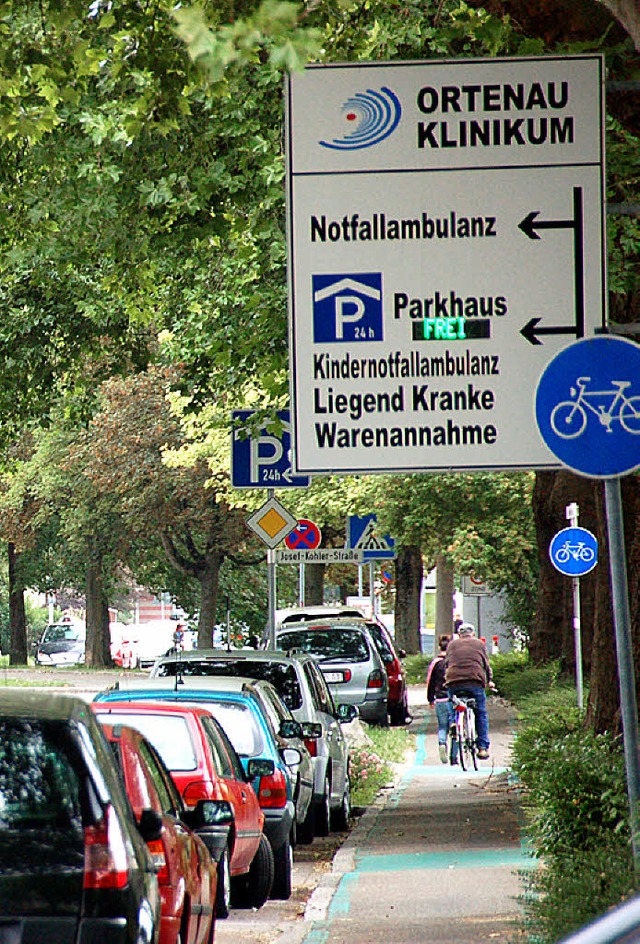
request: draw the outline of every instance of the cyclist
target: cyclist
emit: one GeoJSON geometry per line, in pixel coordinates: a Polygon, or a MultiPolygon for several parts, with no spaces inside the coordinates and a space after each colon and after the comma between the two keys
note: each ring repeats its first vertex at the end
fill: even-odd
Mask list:
{"type": "Polygon", "coordinates": [[[449,696],[455,695],[460,698],[473,698],[475,702],[475,712],[477,735],[477,758],[488,759],[490,743],[485,689],[492,681],[492,673],[484,643],[476,637],[475,628],[469,623],[461,623],[457,635],[448,645],[445,656],[445,682],[449,696]]]}
{"type": "Polygon", "coordinates": [[[429,665],[426,678],[427,694],[427,701],[430,706],[435,708],[438,727],[438,734],[439,756],[442,763],[447,763],[447,736],[450,726],[454,722],[451,705],[445,685],[445,655],[451,636],[446,634],[439,637],[439,653],[429,665]]]}

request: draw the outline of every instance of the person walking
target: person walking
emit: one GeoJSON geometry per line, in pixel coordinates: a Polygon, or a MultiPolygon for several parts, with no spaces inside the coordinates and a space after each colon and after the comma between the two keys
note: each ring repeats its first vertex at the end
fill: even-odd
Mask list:
{"type": "Polygon", "coordinates": [[[438,729],[437,734],[439,749],[439,756],[442,763],[447,763],[447,736],[450,726],[453,721],[453,714],[447,689],[445,685],[445,653],[452,636],[444,634],[439,637],[439,653],[429,665],[426,678],[427,696],[427,701],[431,708],[435,707],[438,729]]]}
{"type": "Polygon", "coordinates": [[[479,759],[488,759],[490,746],[488,718],[486,704],[486,689],[492,681],[492,675],[485,644],[477,638],[475,629],[470,623],[462,623],[458,629],[458,635],[448,644],[445,655],[445,683],[449,698],[454,695],[458,697],[474,699],[477,736],[477,755],[479,759]]]}

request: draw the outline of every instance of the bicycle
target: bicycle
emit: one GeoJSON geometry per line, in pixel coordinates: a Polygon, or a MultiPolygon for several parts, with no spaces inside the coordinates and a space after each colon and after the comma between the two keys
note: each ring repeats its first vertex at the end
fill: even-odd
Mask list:
{"type": "Polygon", "coordinates": [[[611,381],[611,390],[586,390],[591,377],[580,377],[570,389],[570,394],[573,399],[559,402],[551,412],[550,421],[553,431],[562,439],[576,439],[585,431],[588,418],[588,411],[592,413],[605,428],[607,432],[613,432],[612,427],[613,420],[618,420],[625,431],[631,434],[640,434],[640,396],[627,397],[624,392],[631,385],[631,381],[611,381]]]}
{"type": "Polygon", "coordinates": [[[469,770],[472,763],[474,769],[478,771],[477,749],[476,745],[475,704],[475,698],[461,698],[453,694],[451,698],[455,715],[455,722],[450,726],[448,752],[449,760],[452,765],[455,760],[456,746],[457,744],[457,754],[463,771],[469,770]]]}

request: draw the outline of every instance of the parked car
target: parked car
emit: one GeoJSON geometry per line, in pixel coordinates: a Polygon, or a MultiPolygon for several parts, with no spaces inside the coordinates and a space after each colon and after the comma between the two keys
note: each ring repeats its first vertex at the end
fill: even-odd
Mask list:
{"type": "MultiPolygon", "coordinates": [[[[259,908],[268,900],[273,879],[273,856],[269,842],[263,834],[264,815],[238,756],[227,736],[208,708],[200,705],[156,702],[125,702],[93,703],[92,707],[101,723],[113,725],[124,724],[136,728],[153,744],[167,767],[187,807],[193,807],[201,799],[227,801],[234,815],[231,823],[210,828],[200,834],[218,864],[216,918],[227,918],[232,900],[234,905],[259,908]]],[[[249,764],[249,776],[255,776],[254,768],[259,762],[251,760],[249,764]]]]}
{"type": "Polygon", "coordinates": [[[396,650],[394,640],[386,627],[380,622],[367,620],[366,624],[386,668],[389,689],[388,700],[388,710],[390,723],[395,726],[403,725],[410,717],[406,676],[401,660],[407,655],[404,649],[396,650]]]}
{"type": "Polygon", "coordinates": [[[71,666],[85,663],[86,628],[84,623],[70,619],[63,619],[58,622],[48,624],[35,647],[35,660],[37,664],[42,665],[71,666]]]}
{"type": "Polygon", "coordinates": [[[161,821],[161,833],[147,843],[155,863],[162,901],[160,944],[212,944],[214,936],[217,875],[216,863],[202,840],[184,824],[186,809],[168,771],[153,747],[140,732],[124,724],[103,725],[107,740],[111,743],[130,803],[138,820],[146,811],[153,810],[161,821]]]}
{"type": "Polygon", "coordinates": [[[318,605],[286,608],[275,610],[275,624],[276,628],[280,627],[289,623],[295,623],[313,621],[320,619],[351,618],[364,618],[363,612],[357,607],[344,604],[330,604],[326,605],[318,605]]]}
{"type": "Polygon", "coordinates": [[[159,836],[160,823],[155,813],[146,809],[136,823],[102,729],[84,701],[72,697],[11,689],[0,692],[0,912],[4,924],[13,923],[6,941],[50,941],[59,944],[157,944],[159,938],[161,899],[154,864],[146,844],[159,836]]]}
{"type": "Polygon", "coordinates": [[[364,721],[386,725],[388,718],[388,696],[389,690],[386,669],[369,631],[362,619],[332,619],[309,622],[287,624],[276,632],[276,648],[295,655],[300,652],[314,655],[336,701],[356,706],[364,721]]]}
{"type": "Polygon", "coordinates": [[[142,623],[130,624],[122,634],[118,645],[112,650],[112,657],[116,664],[124,668],[143,668],[152,666],[157,657],[175,650],[177,634],[179,635],[182,648],[186,650],[193,649],[197,638],[197,632],[182,622],[170,619],[156,619],[142,623]]]}
{"type": "Polygon", "coordinates": [[[303,732],[315,735],[304,739],[314,765],[313,814],[315,835],[328,835],[332,820],[337,829],[348,829],[350,816],[350,786],[348,772],[348,746],[339,721],[352,720],[357,712],[352,706],[342,706],[341,713],[336,710],[331,693],[314,657],[303,653],[292,658],[277,650],[256,651],[245,649],[226,651],[211,649],[190,652],[157,660],[151,672],[152,677],[201,676],[241,676],[268,681],[273,685],[294,716],[303,726],[303,732]],[[319,726],[320,730],[308,728],[309,724],[319,726]]]}
{"type": "Polygon", "coordinates": [[[297,824],[304,822],[311,800],[313,780],[313,771],[309,754],[300,738],[302,731],[299,723],[292,719],[279,731],[275,731],[263,704],[263,699],[250,680],[239,678],[196,678],[184,676],[178,681],[174,678],[129,678],[118,681],[118,687],[97,695],[95,700],[101,702],[112,700],[161,700],[204,704],[211,710],[227,734],[248,774],[251,759],[273,761],[273,770],[251,780],[265,817],[264,831],[270,841],[274,857],[274,878],[271,898],[287,899],[291,896],[292,884],[293,849],[296,842],[297,824]],[[289,735],[296,735],[295,748],[291,743],[289,735]]]}

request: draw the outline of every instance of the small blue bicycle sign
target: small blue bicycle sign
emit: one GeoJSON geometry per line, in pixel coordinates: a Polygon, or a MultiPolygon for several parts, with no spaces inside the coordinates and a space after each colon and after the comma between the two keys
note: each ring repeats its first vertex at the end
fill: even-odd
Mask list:
{"type": "Polygon", "coordinates": [[[640,346],[625,339],[602,335],[578,341],[561,350],[546,367],[539,381],[536,393],[536,417],[540,433],[548,447],[564,465],[584,475],[607,478],[622,475],[640,467],[640,346]]]}
{"type": "Polygon", "coordinates": [[[556,569],[567,576],[581,576],[590,572],[597,565],[598,551],[598,543],[596,538],[591,532],[583,528],[573,527],[563,529],[555,535],[551,542],[549,550],[550,559],[556,569]]]}

